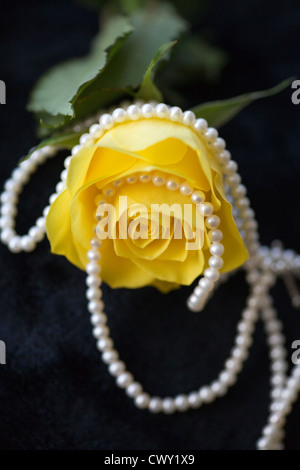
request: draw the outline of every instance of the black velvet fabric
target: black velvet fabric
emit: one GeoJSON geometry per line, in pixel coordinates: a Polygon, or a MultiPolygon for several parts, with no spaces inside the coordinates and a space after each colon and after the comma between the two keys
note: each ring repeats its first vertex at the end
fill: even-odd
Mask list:
{"type": "MultiPolygon", "coordinates": [[[[253,449],[268,416],[269,365],[263,325],[258,323],[250,356],[236,384],[225,397],[198,410],[172,416],[154,415],[136,409],[124,393],[116,387],[101,361],[92,337],[85,297],[85,276],[64,259],[50,254],[48,241],[43,241],[34,253],[14,255],[1,245],[0,306],[0,337],[7,345],[7,364],[0,367],[0,449],[130,450],[135,449],[205,449],[222,450],[253,449]]],[[[248,291],[243,273],[239,273],[218,290],[203,313],[195,314],[186,310],[185,301],[191,288],[183,288],[169,295],[163,295],[152,288],[136,290],[112,290],[104,285],[104,295],[110,328],[117,348],[129,368],[151,394],[170,395],[198,388],[216,377],[231,349],[236,327],[248,291]]],[[[0,162],[1,187],[24,152],[36,143],[33,118],[24,110],[29,92],[38,77],[52,65],[72,56],[85,53],[97,27],[97,15],[68,0],[54,0],[41,2],[7,2],[1,6],[0,78],[7,83],[7,104],[0,106],[1,153],[0,162]]],[[[286,246],[299,251],[299,109],[292,102],[290,88],[279,95],[252,105],[220,131],[238,164],[259,222],[262,243],[270,244],[273,239],[281,238],[286,246]]],[[[188,98],[190,106],[204,100],[230,97],[243,92],[270,87],[286,77],[299,74],[299,50],[297,42],[300,14],[298,1],[258,0],[227,2],[211,0],[205,17],[195,18],[194,29],[213,32],[214,42],[228,51],[230,59],[219,85],[192,89],[188,98]]],[[[35,221],[53,191],[62,167],[62,157],[46,164],[33,178],[21,197],[18,229],[25,230],[35,221]]],[[[290,362],[292,340],[300,339],[300,316],[292,310],[284,285],[280,281],[273,292],[284,325],[290,362]]],[[[286,449],[299,449],[300,402],[287,419],[286,449]]]]}

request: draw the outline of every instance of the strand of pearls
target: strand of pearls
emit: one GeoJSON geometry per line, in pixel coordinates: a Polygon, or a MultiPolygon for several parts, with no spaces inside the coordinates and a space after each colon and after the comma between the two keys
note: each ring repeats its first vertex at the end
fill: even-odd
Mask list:
{"type": "Polygon", "coordinates": [[[187,181],[182,181],[178,178],[162,173],[152,173],[133,174],[124,179],[116,180],[112,185],[108,185],[101,189],[103,193],[96,197],[95,203],[101,205],[105,204],[107,198],[114,196],[116,192],[125,182],[131,185],[138,182],[146,184],[151,182],[154,186],[159,187],[165,186],[171,192],[179,191],[184,196],[194,205],[203,219],[208,230],[208,237],[211,241],[211,245],[209,249],[211,255],[208,262],[208,266],[204,271],[204,275],[200,280],[187,302],[189,310],[197,312],[203,309],[210,293],[214,288],[215,283],[220,279],[220,270],[224,264],[222,257],[224,253],[224,246],[221,242],[223,234],[219,227],[221,222],[219,217],[214,214],[214,206],[209,202],[205,201],[205,193],[192,187],[187,181]]]}
{"type": "Polygon", "coordinates": [[[11,252],[16,253],[23,251],[29,252],[34,250],[37,243],[44,239],[45,233],[45,220],[49,207],[44,208],[43,215],[38,218],[34,226],[31,227],[26,235],[21,236],[16,233],[15,228],[15,218],[17,214],[17,205],[19,197],[25,185],[29,180],[31,174],[35,172],[38,166],[44,163],[47,158],[54,156],[57,153],[53,147],[48,146],[35,151],[31,155],[28,159],[20,163],[19,167],[13,170],[11,178],[6,181],[0,198],[1,202],[1,207],[0,211],[1,215],[0,220],[1,239],[2,243],[6,244],[11,252]]]}
{"type": "MultiPolygon", "coordinates": [[[[87,254],[89,261],[86,267],[87,279],[86,278],[87,287],[86,296],[88,300],[88,309],[91,315],[91,322],[93,326],[93,335],[97,341],[97,349],[101,352],[103,361],[108,367],[109,373],[115,378],[117,386],[125,390],[126,394],[133,399],[136,407],[142,409],[147,409],[153,413],[160,413],[171,414],[177,411],[182,412],[192,408],[198,408],[205,404],[210,403],[227,392],[228,388],[236,382],[238,373],[242,370],[243,364],[247,357],[252,340],[251,336],[258,316],[258,303],[257,296],[254,292],[255,288],[261,284],[260,279],[255,283],[249,296],[246,307],[243,311],[242,318],[237,327],[237,335],[235,339],[235,343],[230,356],[225,362],[225,366],[215,381],[192,392],[180,394],[174,397],[166,397],[150,396],[128,370],[124,362],[120,359],[119,354],[114,346],[107,323],[107,316],[104,312],[105,307],[102,299],[101,280],[101,254],[100,250],[102,242],[97,238],[92,238],[91,247],[87,254]]],[[[268,278],[264,284],[265,292],[268,288],[268,278]]]]}
{"type": "MultiPolygon", "coordinates": [[[[280,450],[284,449],[283,441],[284,437],[284,427],[287,415],[291,412],[293,403],[295,402],[300,391],[300,365],[294,366],[290,375],[287,377],[288,363],[286,359],[287,352],[285,346],[285,338],[282,332],[282,323],[278,320],[276,311],[274,307],[272,298],[267,294],[261,304],[261,313],[267,335],[267,339],[271,363],[271,395],[270,414],[267,423],[262,431],[262,436],[257,443],[258,450],[280,450]]],[[[292,250],[284,250],[281,243],[275,241],[271,248],[263,247],[259,249],[257,261],[262,273],[257,273],[257,277],[261,279],[266,276],[273,277],[272,286],[275,282],[277,276],[281,276],[284,281],[286,276],[299,275],[300,257],[292,250]]],[[[292,303],[296,308],[299,305],[297,301],[299,294],[292,289],[291,296],[292,303]]]]}
{"type": "MultiPolygon", "coordinates": [[[[14,170],[10,179],[5,184],[4,191],[1,195],[0,239],[13,252],[32,251],[45,234],[45,220],[51,205],[66,186],[67,174],[71,159],[84,147],[93,145],[108,130],[122,122],[153,118],[166,119],[191,127],[200,137],[203,142],[221,166],[225,179],[227,199],[233,206],[233,215],[250,254],[250,259],[245,265],[250,291],[247,303],[237,328],[237,334],[232,352],[217,380],[191,393],[166,398],[150,397],[127,370],[125,364],[121,361],[109,335],[101,288],[100,239],[93,238],[88,255],[89,262],[86,267],[88,308],[94,328],[93,333],[97,340],[97,347],[101,353],[104,363],[108,365],[109,371],[116,379],[117,385],[125,390],[128,396],[134,399],[135,405],[139,408],[146,408],[153,413],[163,412],[167,414],[192,408],[197,408],[225,394],[229,387],[233,385],[247,355],[252,340],[251,336],[260,310],[267,335],[271,365],[271,396],[270,415],[267,423],[257,444],[257,449],[283,449],[283,428],[286,416],[290,411],[300,389],[300,365],[294,367],[289,378],[286,377],[287,366],[282,325],[278,318],[268,291],[275,281],[276,276],[281,276],[285,282],[295,307],[300,307],[300,295],[292,275],[300,276],[300,256],[291,250],[285,250],[280,246],[260,247],[255,214],[246,195],[246,189],[241,180],[236,162],[232,160],[225,143],[214,128],[208,128],[207,123],[204,119],[196,119],[194,113],[164,104],[137,102],[133,104],[125,103],[108,113],[101,113],[73,127],[75,132],[85,131],[88,127],[89,131],[81,135],[79,144],[73,147],[71,155],[65,159],[65,168],[53,194],[49,197],[49,204],[44,208],[42,217],[38,218],[35,225],[31,227],[26,235],[20,236],[15,232],[15,218],[17,214],[17,202],[23,188],[30,176],[45,159],[55,154],[57,149],[45,147],[32,153],[31,157],[14,170]]],[[[216,286],[227,278],[227,274],[219,274],[224,248],[221,243],[222,233],[219,228],[218,216],[209,213],[211,209],[202,197],[203,193],[190,188],[186,182],[162,181],[163,175],[150,176],[145,174],[137,176],[141,182],[151,182],[157,186],[164,184],[171,190],[180,190],[183,195],[190,196],[193,203],[202,208],[206,226],[210,230],[211,246],[211,263],[206,272],[212,273],[200,279],[198,285],[188,300],[188,305],[191,310],[200,311],[216,286]]],[[[115,181],[112,188],[106,188],[105,197],[109,197],[122,182],[115,181]]],[[[129,185],[135,182],[128,177],[126,181],[129,185]]]]}

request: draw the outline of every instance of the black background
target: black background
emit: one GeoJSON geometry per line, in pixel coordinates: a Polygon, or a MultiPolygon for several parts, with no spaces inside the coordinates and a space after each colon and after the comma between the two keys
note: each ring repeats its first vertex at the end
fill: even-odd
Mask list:
{"type": "MultiPolygon", "coordinates": [[[[123,392],[116,388],[101,362],[91,334],[84,293],[84,275],[62,258],[51,255],[46,240],[31,254],[12,255],[1,245],[0,308],[0,338],[7,344],[7,365],[0,366],[0,449],[253,449],[268,416],[269,366],[263,330],[259,323],[250,356],[237,383],[225,397],[199,410],[171,416],[154,416],[134,408],[123,392]]],[[[231,349],[237,322],[247,294],[247,288],[241,272],[223,286],[209,303],[205,312],[198,315],[186,311],[185,300],[190,290],[186,287],[165,297],[149,287],[133,292],[104,288],[110,326],[116,345],[129,368],[151,394],[170,395],[194,389],[216,377],[231,349]]],[[[0,184],[4,183],[20,157],[36,142],[33,118],[24,110],[29,93],[37,78],[53,64],[72,56],[85,53],[98,25],[95,14],[68,0],[40,2],[5,2],[1,6],[0,78],[7,84],[7,104],[0,107],[1,156],[0,161],[0,184]]],[[[262,243],[269,244],[275,238],[281,238],[287,247],[299,250],[299,107],[292,104],[290,88],[279,95],[252,105],[220,131],[238,164],[259,222],[262,243]]],[[[229,52],[230,61],[217,87],[195,87],[188,96],[190,106],[202,100],[216,99],[271,86],[285,78],[299,73],[299,43],[300,9],[297,1],[260,0],[228,2],[216,0],[210,2],[206,17],[194,20],[195,29],[213,31],[214,42],[229,52]]],[[[23,194],[20,203],[19,230],[26,230],[39,215],[55,185],[63,162],[59,159],[39,171],[23,194]]],[[[284,323],[289,353],[292,341],[300,338],[300,314],[293,311],[283,285],[279,283],[274,294],[284,323]]],[[[286,445],[288,449],[299,449],[300,403],[288,419],[286,445]]]]}

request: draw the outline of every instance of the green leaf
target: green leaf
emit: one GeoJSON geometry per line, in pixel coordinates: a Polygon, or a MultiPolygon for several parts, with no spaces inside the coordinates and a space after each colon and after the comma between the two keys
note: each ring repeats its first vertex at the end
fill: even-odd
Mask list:
{"type": "Polygon", "coordinates": [[[289,86],[291,85],[292,79],[287,79],[274,87],[267,90],[243,94],[229,99],[204,103],[192,109],[198,118],[203,118],[207,120],[210,126],[219,128],[220,127],[228,122],[243,109],[254,101],[260,99],[275,95],[289,86]]]}
{"type": "Polygon", "coordinates": [[[91,85],[85,89],[75,104],[75,110],[77,116],[93,112],[100,108],[116,102],[127,96],[135,96],[135,92],[142,82],[146,71],[158,50],[162,45],[178,38],[180,34],[186,30],[188,26],[185,20],[178,16],[173,7],[167,3],[150,3],[147,8],[140,11],[130,17],[134,30],[132,34],[125,40],[113,58],[109,62],[103,71],[91,85]],[[90,96],[94,97],[93,101],[90,96]]]}
{"type": "MultiPolygon", "coordinates": [[[[103,30],[94,41],[91,52],[87,57],[70,61],[54,68],[41,79],[34,90],[28,108],[36,114],[41,126],[40,135],[50,134],[51,130],[55,129],[64,128],[69,125],[71,120],[74,123],[97,111],[102,108],[117,102],[126,97],[134,97],[154,56],[161,45],[177,38],[188,26],[185,20],[178,16],[173,7],[167,3],[148,2],[146,7],[132,15],[129,20],[122,17],[115,17],[108,22],[103,30]]],[[[159,92],[152,88],[152,92],[158,96],[159,92]]]]}
{"type": "Polygon", "coordinates": [[[144,76],[141,86],[136,94],[136,98],[140,98],[145,100],[149,100],[154,99],[158,101],[162,101],[162,95],[156,86],[153,81],[153,77],[156,66],[162,59],[166,57],[170,50],[178,41],[172,41],[174,42],[169,42],[161,46],[154,55],[154,56],[144,76]]]}
{"type": "Polygon", "coordinates": [[[51,146],[58,147],[62,149],[67,149],[71,150],[74,146],[78,144],[80,137],[85,131],[83,128],[80,132],[70,131],[52,136],[52,137],[42,140],[37,146],[33,147],[29,153],[25,157],[20,160],[23,161],[30,157],[33,152],[37,150],[46,146],[51,146]]]}
{"type": "Polygon", "coordinates": [[[80,95],[96,78],[102,71],[107,63],[115,54],[122,41],[132,32],[133,28],[126,17],[117,16],[111,19],[93,41],[90,54],[84,58],[74,59],[54,67],[43,77],[38,82],[32,93],[28,106],[29,111],[36,112],[46,125],[53,126],[61,125],[65,123],[67,117],[74,117],[74,106],[80,95]]]}

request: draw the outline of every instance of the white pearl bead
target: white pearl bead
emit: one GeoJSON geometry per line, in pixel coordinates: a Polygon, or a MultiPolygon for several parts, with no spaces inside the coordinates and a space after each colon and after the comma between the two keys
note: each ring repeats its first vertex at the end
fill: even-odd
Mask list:
{"type": "Polygon", "coordinates": [[[226,145],[226,144],[225,140],[219,137],[218,137],[214,143],[213,146],[215,150],[219,151],[223,151],[225,149],[226,145]]]}
{"type": "Polygon", "coordinates": [[[155,186],[160,187],[164,185],[165,183],[165,178],[163,178],[163,177],[158,175],[153,177],[152,181],[155,186]]]}
{"type": "Polygon", "coordinates": [[[23,184],[29,180],[29,175],[24,171],[25,169],[24,170],[21,166],[17,168],[12,172],[12,176],[13,180],[21,184],[23,184]]]}
{"type": "Polygon", "coordinates": [[[42,162],[44,160],[44,156],[40,149],[38,149],[31,154],[30,159],[34,162],[38,164],[42,162]]]}
{"type": "Polygon", "coordinates": [[[206,278],[211,281],[215,282],[219,279],[220,275],[220,274],[217,269],[211,268],[207,268],[206,270],[205,268],[204,274],[205,278],[206,278]]]}
{"type": "Polygon", "coordinates": [[[251,344],[252,343],[252,339],[247,334],[243,333],[244,334],[238,334],[235,339],[235,343],[236,345],[244,348],[248,348],[251,344]]]}
{"type": "Polygon", "coordinates": [[[90,320],[92,325],[96,326],[97,325],[103,325],[107,323],[107,318],[106,314],[98,312],[91,315],[90,320]]]}
{"type": "Polygon", "coordinates": [[[247,219],[253,219],[255,217],[255,213],[253,209],[252,208],[249,208],[242,210],[241,213],[242,218],[247,219]]]}
{"type": "Polygon", "coordinates": [[[204,119],[200,118],[195,120],[197,121],[194,124],[194,128],[197,132],[201,133],[206,132],[207,128],[207,121],[204,119]]]}
{"type": "Polygon", "coordinates": [[[257,442],[257,447],[260,451],[261,450],[265,449],[268,443],[268,440],[265,438],[260,438],[257,442]]]}
{"type": "Polygon", "coordinates": [[[120,180],[117,180],[113,182],[113,186],[118,187],[122,186],[124,182],[122,179],[118,179],[120,180]]]}
{"type": "Polygon", "coordinates": [[[180,122],[182,121],[183,113],[181,109],[179,107],[175,106],[170,108],[170,112],[169,117],[170,115],[170,120],[176,122],[180,122]]]}
{"type": "Polygon", "coordinates": [[[232,189],[232,195],[236,198],[240,198],[245,196],[247,192],[247,191],[246,187],[242,184],[239,184],[238,186],[232,189]]]}
{"type": "Polygon", "coordinates": [[[180,185],[180,191],[182,195],[187,196],[191,195],[192,193],[193,188],[186,182],[185,182],[180,185]]]}
{"type": "Polygon", "coordinates": [[[1,217],[0,218],[0,225],[1,229],[9,228],[13,228],[15,224],[14,219],[9,216],[3,216],[1,217]]]}
{"type": "Polygon", "coordinates": [[[125,371],[126,367],[124,362],[122,361],[118,361],[110,364],[108,369],[110,374],[115,377],[119,376],[121,374],[125,371]]]}
{"type": "Polygon", "coordinates": [[[36,247],[36,242],[28,235],[24,235],[26,236],[21,237],[21,249],[26,252],[30,252],[34,250],[36,247]]]}
{"type": "Polygon", "coordinates": [[[183,412],[187,411],[189,407],[189,403],[188,398],[186,395],[182,394],[177,396],[176,396],[174,401],[177,411],[182,412],[183,412]]]}
{"type": "Polygon", "coordinates": [[[6,228],[1,231],[1,239],[2,243],[7,244],[16,236],[16,234],[14,230],[10,228],[6,228]]]}
{"type": "Polygon", "coordinates": [[[202,402],[206,403],[210,403],[214,400],[215,396],[214,392],[212,391],[210,387],[206,386],[203,386],[199,391],[199,395],[202,402]]]}
{"type": "Polygon", "coordinates": [[[82,134],[79,141],[81,146],[87,146],[91,144],[92,144],[93,141],[91,135],[89,133],[86,133],[82,134]]]}
{"type": "Polygon", "coordinates": [[[141,112],[139,107],[135,105],[130,105],[127,110],[127,113],[130,119],[133,120],[138,120],[140,118],[141,112]]]}
{"type": "Polygon", "coordinates": [[[29,236],[36,242],[39,242],[43,240],[45,236],[45,232],[42,228],[34,226],[30,228],[28,232],[29,236]]]}
{"type": "Polygon", "coordinates": [[[145,409],[149,406],[150,400],[150,398],[148,394],[146,393],[142,393],[136,397],[134,402],[136,407],[140,409],[145,409]]]}
{"type": "Polygon", "coordinates": [[[157,117],[164,119],[168,118],[169,114],[169,110],[166,104],[163,103],[159,103],[161,104],[156,105],[155,110],[157,117]]]}
{"type": "Polygon", "coordinates": [[[51,207],[49,206],[51,205],[47,205],[43,210],[43,216],[46,218],[49,212],[51,207]]]}
{"type": "Polygon", "coordinates": [[[270,346],[275,346],[284,344],[285,339],[282,334],[278,333],[269,336],[267,341],[270,346]]]}
{"type": "Polygon", "coordinates": [[[188,396],[188,398],[189,406],[194,409],[196,409],[200,407],[202,403],[202,401],[200,397],[198,392],[191,392],[188,396]]]}
{"type": "Polygon", "coordinates": [[[60,175],[61,181],[66,182],[68,173],[68,170],[66,169],[64,169],[61,173],[60,175]]]}
{"type": "Polygon", "coordinates": [[[284,423],[285,417],[280,415],[279,413],[273,413],[275,414],[271,415],[269,420],[271,424],[280,425],[284,423]]]}
{"type": "Polygon", "coordinates": [[[135,176],[130,176],[126,178],[126,182],[129,184],[133,184],[137,182],[137,177],[135,176]]]}
{"type": "Polygon", "coordinates": [[[58,196],[58,195],[57,193],[53,193],[49,198],[49,202],[51,206],[57,198],[58,196]]]}
{"type": "Polygon", "coordinates": [[[254,309],[248,308],[244,310],[242,316],[247,322],[255,322],[253,321],[257,320],[258,315],[256,310],[254,309]]]}
{"type": "Polygon", "coordinates": [[[248,323],[244,320],[242,320],[238,323],[237,330],[238,332],[242,333],[247,334],[247,335],[252,333],[253,331],[253,325],[248,323]]]}
{"type": "Polygon", "coordinates": [[[113,188],[105,188],[104,190],[103,188],[103,193],[105,197],[112,197],[114,195],[115,191],[113,188]]]}
{"type": "Polygon", "coordinates": [[[232,357],[238,360],[243,361],[248,357],[248,351],[244,349],[239,347],[234,347],[236,348],[233,348],[231,353],[232,357]]]}
{"type": "Polygon", "coordinates": [[[21,247],[21,239],[18,235],[15,236],[9,240],[8,246],[9,250],[13,253],[17,253],[21,252],[22,248],[21,247]]]}
{"type": "Polygon", "coordinates": [[[228,389],[227,385],[217,380],[213,382],[212,381],[211,388],[212,392],[217,396],[221,397],[225,395],[228,389]]]}
{"type": "Polygon", "coordinates": [[[19,192],[20,189],[20,185],[13,180],[12,179],[8,179],[5,183],[4,185],[4,189],[8,192],[19,192]]]}
{"type": "Polygon", "coordinates": [[[146,118],[152,118],[155,112],[154,107],[150,104],[144,104],[141,109],[142,115],[146,118]]]}
{"type": "Polygon", "coordinates": [[[91,275],[95,274],[99,274],[101,271],[101,269],[99,265],[96,261],[91,261],[87,264],[86,269],[86,273],[91,275]]]}
{"type": "Polygon", "coordinates": [[[112,128],[114,123],[113,124],[113,119],[110,114],[103,114],[100,118],[99,122],[103,129],[108,130],[112,128]]]}
{"type": "Polygon", "coordinates": [[[143,183],[149,183],[151,180],[151,176],[148,174],[143,174],[139,176],[139,181],[143,183]]]}
{"type": "Polygon", "coordinates": [[[5,191],[1,194],[0,199],[0,200],[2,204],[7,203],[16,203],[17,199],[17,195],[11,192],[5,191]]]}
{"type": "Polygon", "coordinates": [[[104,306],[104,305],[103,301],[99,300],[93,300],[88,303],[88,311],[92,314],[97,314],[102,313],[104,306]]]}
{"type": "Polygon", "coordinates": [[[223,170],[226,175],[232,175],[236,173],[238,169],[238,166],[236,162],[232,160],[225,165],[224,164],[223,170]]]}
{"type": "Polygon", "coordinates": [[[226,177],[226,181],[229,186],[233,187],[233,188],[238,186],[241,182],[241,176],[237,173],[226,177]]]}
{"type": "Polygon", "coordinates": [[[113,120],[118,123],[124,122],[126,120],[127,116],[126,112],[125,110],[121,108],[118,108],[114,110],[112,114],[113,120]]]}
{"type": "MultiPolygon", "coordinates": [[[[270,350],[270,355],[271,359],[275,360],[278,359],[284,359],[286,355],[286,350],[281,347],[277,346],[279,347],[272,348],[271,352],[270,350]]],[[[274,331],[270,331],[271,334],[274,331]]]]}
{"type": "Polygon", "coordinates": [[[205,136],[208,142],[213,142],[217,139],[218,135],[218,133],[216,129],[209,127],[205,133],[205,136]]]}
{"type": "Polygon", "coordinates": [[[87,258],[92,261],[94,260],[96,261],[101,259],[101,255],[98,249],[96,248],[91,248],[87,253],[87,258]]]}
{"type": "Polygon", "coordinates": [[[88,287],[99,287],[101,284],[101,280],[100,276],[96,275],[88,275],[86,279],[86,283],[88,287]]]}
{"type": "Polygon", "coordinates": [[[103,131],[102,127],[98,124],[93,124],[89,129],[89,134],[94,138],[98,139],[103,135],[103,131]]]}
{"type": "Polygon", "coordinates": [[[132,382],[126,389],[126,393],[129,397],[133,398],[137,397],[137,396],[142,394],[143,390],[141,384],[137,382],[132,382]]]}
{"type": "Polygon", "coordinates": [[[214,209],[212,204],[208,202],[206,202],[197,206],[199,211],[202,216],[207,217],[211,215],[213,213],[214,209]]]}
{"type": "Polygon", "coordinates": [[[127,388],[133,381],[133,377],[131,373],[129,372],[125,372],[123,373],[117,377],[116,382],[117,386],[123,389],[127,388]]]}
{"type": "Polygon", "coordinates": [[[203,277],[199,280],[199,285],[204,291],[209,292],[214,288],[214,283],[208,279],[203,277]]]}
{"type": "Polygon", "coordinates": [[[29,158],[27,160],[23,161],[20,163],[20,167],[29,175],[31,173],[32,173],[36,170],[36,166],[34,162],[29,158]]]}
{"type": "Polygon", "coordinates": [[[193,192],[191,196],[191,199],[194,204],[198,204],[202,203],[205,199],[205,195],[204,192],[197,190],[193,192]]]}
{"type": "Polygon", "coordinates": [[[287,366],[286,362],[282,362],[282,360],[277,360],[272,363],[271,368],[272,372],[277,373],[284,372],[282,373],[286,372],[287,368],[287,366]]]}
{"type": "Polygon", "coordinates": [[[223,238],[223,233],[218,229],[216,229],[208,232],[208,236],[211,242],[220,242],[223,238]]]}
{"type": "Polygon", "coordinates": [[[232,386],[236,381],[236,374],[232,371],[224,370],[226,371],[221,372],[219,376],[219,378],[220,382],[225,384],[229,386],[232,386]]]}
{"type": "Polygon", "coordinates": [[[192,126],[195,124],[196,119],[195,114],[191,111],[185,111],[183,114],[183,122],[185,125],[192,126]]]}
{"type": "Polygon", "coordinates": [[[205,300],[207,296],[207,291],[200,286],[198,284],[197,288],[196,286],[193,292],[193,295],[196,295],[198,297],[199,301],[203,302],[204,298],[205,300]]]}
{"type": "Polygon", "coordinates": [[[97,300],[99,299],[101,295],[100,291],[98,287],[89,287],[86,292],[86,298],[91,301],[92,300],[97,300]]]}
{"type": "Polygon", "coordinates": [[[209,265],[211,268],[220,269],[223,267],[224,263],[223,259],[217,256],[213,256],[209,258],[209,265]]]}
{"type": "Polygon", "coordinates": [[[175,403],[173,398],[167,397],[163,399],[162,404],[162,411],[166,414],[173,414],[176,410],[176,408],[175,403]]]}
{"type": "Polygon", "coordinates": [[[1,214],[2,216],[15,217],[17,213],[17,209],[15,205],[11,203],[6,203],[1,206],[1,214]]]}
{"type": "Polygon", "coordinates": [[[202,300],[197,296],[192,294],[188,299],[187,302],[187,306],[191,311],[196,312],[200,311],[203,306],[202,300]]]}
{"type": "Polygon", "coordinates": [[[211,215],[206,219],[205,223],[208,229],[213,229],[217,228],[220,224],[220,218],[216,215],[211,215]]]}
{"type": "Polygon", "coordinates": [[[152,397],[150,400],[149,407],[149,411],[154,414],[159,413],[162,411],[162,399],[159,397],[152,397]]]}
{"type": "Polygon", "coordinates": [[[264,427],[262,433],[265,436],[270,436],[276,432],[276,428],[270,424],[269,425],[264,427]]]}
{"type": "Polygon", "coordinates": [[[242,210],[248,208],[250,204],[250,202],[248,198],[244,197],[245,198],[237,199],[236,204],[237,207],[242,210]]]}
{"type": "Polygon", "coordinates": [[[224,245],[218,242],[214,242],[216,243],[212,243],[209,249],[211,254],[215,256],[222,256],[224,252],[224,245]]]}
{"type": "Polygon", "coordinates": [[[82,148],[82,146],[81,145],[77,145],[73,147],[71,151],[73,157],[74,156],[78,154],[78,153],[82,148]]]}
{"type": "Polygon", "coordinates": [[[56,189],[56,193],[59,194],[64,191],[65,187],[65,183],[61,181],[59,182],[58,182],[55,189],[56,189]]]}
{"type": "Polygon", "coordinates": [[[171,178],[169,178],[166,182],[166,186],[168,190],[172,191],[176,191],[179,187],[179,183],[175,180],[171,178]]]}
{"type": "Polygon", "coordinates": [[[250,220],[245,223],[244,222],[244,226],[245,230],[256,230],[258,228],[258,224],[256,220],[250,220]]]}
{"type": "Polygon", "coordinates": [[[109,331],[108,327],[105,325],[98,325],[94,327],[92,331],[93,336],[97,339],[104,338],[108,337],[109,331]]]}

